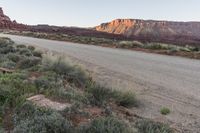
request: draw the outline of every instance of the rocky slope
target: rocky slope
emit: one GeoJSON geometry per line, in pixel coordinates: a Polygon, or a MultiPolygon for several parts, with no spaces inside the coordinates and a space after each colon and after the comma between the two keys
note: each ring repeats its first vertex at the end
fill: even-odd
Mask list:
{"type": "Polygon", "coordinates": [[[12,30],[16,29],[19,30],[23,30],[27,28],[27,26],[22,24],[18,24],[14,19],[14,21],[10,21],[12,20],[7,16],[5,15],[1,7],[0,8],[0,29],[14,29],[12,30]]]}
{"type": "Polygon", "coordinates": [[[200,38],[200,23],[198,22],[180,22],[160,21],[147,20],[131,19],[118,19],[111,22],[105,23],[104,23],[96,27],[95,26],[95,30],[103,32],[110,33],[119,34],[129,38],[135,38],[143,40],[170,42],[181,43],[199,44],[200,38]]]}

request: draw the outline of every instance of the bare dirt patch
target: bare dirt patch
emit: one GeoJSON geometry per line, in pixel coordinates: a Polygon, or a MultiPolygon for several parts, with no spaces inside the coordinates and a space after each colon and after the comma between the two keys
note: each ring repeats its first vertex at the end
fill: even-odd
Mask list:
{"type": "Polygon", "coordinates": [[[46,99],[44,95],[36,95],[34,96],[27,99],[27,100],[32,102],[37,106],[42,107],[49,108],[59,111],[61,111],[68,107],[71,107],[71,104],[67,103],[61,103],[53,101],[47,98],[46,99]]]}

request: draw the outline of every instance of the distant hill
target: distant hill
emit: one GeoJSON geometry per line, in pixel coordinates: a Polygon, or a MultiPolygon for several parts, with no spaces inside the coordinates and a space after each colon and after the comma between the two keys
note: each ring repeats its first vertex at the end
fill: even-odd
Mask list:
{"type": "Polygon", "coordinates": [[[103,32],[115,34],[122,35],[129,38],[135,39],[139,39],[145,41],[157,41],[175,43],[181,44],[185,44],[200,45],[200,22],[182,22],[162,21],[147,20],[131,19],[117,19],[111,22],[105,23],[95,27],[95,30],[103,32]]]}

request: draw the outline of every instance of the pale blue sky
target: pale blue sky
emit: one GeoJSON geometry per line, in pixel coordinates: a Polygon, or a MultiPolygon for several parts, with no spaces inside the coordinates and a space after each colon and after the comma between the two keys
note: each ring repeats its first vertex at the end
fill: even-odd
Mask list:
{"type": "Polygon", "coordinates": [[[200,0],[0,0],[0,7],[3,7],[4,11],[12,20],[15,19],[19,22],[27,24],[46,24],[64,26],[73,26],[88,27],[97,25],[103,22],[107,22],[114,19],[119,18],[128,18],[147,19],[164,20],[187,21],[200,21],[200,0]]]}

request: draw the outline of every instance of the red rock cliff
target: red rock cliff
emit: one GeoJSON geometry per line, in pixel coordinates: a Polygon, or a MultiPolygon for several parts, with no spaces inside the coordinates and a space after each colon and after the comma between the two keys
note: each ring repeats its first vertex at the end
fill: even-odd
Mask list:
{"type": "Polygon", "coordinates": [[[5,15],[1,7],[0,8],[0,29],[12,29],[23,30],[27,28],[27,26],[22,24],[19,24],[15,21],[11,21],[11,19],[7,16],[5,15]]]}
{"type": "Polygon", "coordinates": [[[168,42],[172,43],[174,42],[187,44],[185,43],[194,43],[199,45],[200,37],[200,22],[182,22],[162,21],[147,20],[131,19],[116,19],[111,22],[105,23],[102,24],[96,27],[95,28],[96,31],[100,31],[103,32],[116,34],[123,35],[129,38],[138,38],[141,40],[148,40],[153,41],[168,42]]]}

